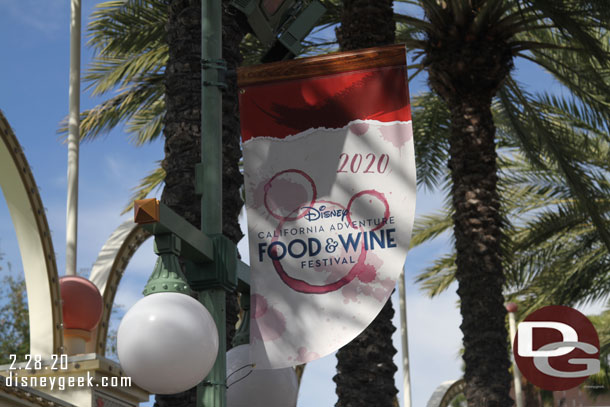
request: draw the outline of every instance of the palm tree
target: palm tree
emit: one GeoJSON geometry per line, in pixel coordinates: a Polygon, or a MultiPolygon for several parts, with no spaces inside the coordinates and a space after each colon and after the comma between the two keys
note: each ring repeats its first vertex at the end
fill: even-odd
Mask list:
{"type": "MultiPolygon", "coordinates": [[[[522,57],[538,63],[557,76],[584,103],[599,106],[592,96],[593,84],[608,89],[595,70],[608,62],[608,53],[604,50],[597,34],[603,31],[608,8],[605,2],[595,1],[578,2],[537,0],[520,1],[514,0],[421,0],[407,2],[421,6],[426,18],[403,17],[405,23],[420,30],[420,35],[411,34],[407,43],[422,50],[422,67],[427,71],[429,85],[442,99],[450,114],[448,152],[453,231],[455,246],[455,268],[462,319],[467,404],[474,406],[508,406],[513,404],[508,394],[510,382],[502,288],[505,280],[503,266],[504,222],[500,205],[496,148],[496,128],[492,114],[492,100],[504,85],[505,98],[512,97],[520,101],[524,96],[509,78],[516,57],[522,57]],[[571,58],[581,60],[581,64],[569,66],[566,62],[571,58]]],[[[564,173],[568,184],[580,198],[588,197],[591,191],[587,182],[578,178],[579,170],[568,161],[567,148],[549,142],[555,135],[520,133],[519,146],[529,160],[543,167],[540,157],[548,155],[564,173]]],[[[600,226],[602,218],[590,201],[583,202],[595,222],[600,226]]],[[[608,240],[608,231],[602,231],[603,240],[608,240]]],[[[533,114],[534,123],[539,122],[533,114]]]]}
{"type": "MultiPolygon", "coordinates": [[[[595,226],[556,168],[541,169],[532,165],[515,146],[516,131],[499,101],[493,105],[494,119],[499,129],[498,143],[501,147],[499,157],[499,186],[504,218],[511,221],[505,226],[507,241],[503,262],[506,278],[504,287],[505,299],[520,303],[519,316],[524,317],[542,306],[555,304],[574,305],[589,303],[606,297],[610,291],[610,251],[601,238],[601,230],[595,226]]],[[[573,164],[586,170],[586,176],[597,186],[595,205],[607,220],[610,210],[610,186],[607,176],[610,166],[607,158],[610,146],[605,128],[600,128],[592,116],[583,115],[580,110],[571,108],[567,100],[543,94],[530,101],[540,110],[544,126],[560,126],[553,132],[563,135],[562,143],[581,144],[570,156],[573,164]]],[[[428,94],[416,98],[414,119],[419,134],[423,138],[430,129],[441,134],[448,131],[449,114],[434,96],[428,94]]],[[[442,257],[417,278],[430,296],[438,295],[455,281],[454,251],[442,257]]],[[[413,244],[418,245],[443,233],[450,233],[452,222],[450,204],[438,213],[421,218],[414,231],[413,244]]],[[[540,402],[540,393],[530,382],[524,381],[526,405],[537,406],[540,402]]],[[[588,385],[602,387],[608,377],[606,357],[602,355],[602,372],[588,379],[588,385]]],[[[591,317],[599,332],[602,351],[608,348],[605,321],[602,317],[591,317]]],[[[596,395],[595,390],[589,386],[588,391],[596,395]]],[[[606,221],[605,228],[610,229],[610,223],[606,221]]],[[[552,391],[544,395],[552,398],[552,391]]]]}
{"type": "MultiPolygon", "coordinates": [[[[394,380],[394,375],[397,369],[393,361],[396,351],[392,342],[392,334],[396,329],[392,322],[394,311],[391,300],[388,300],[373,322],[357,337],[337,352],[337,373],[333,379],[336,383],[337,407],[368,406],[392,407],[397,405],[396,399],[397,391],[394,380]]],[[[373,2],[366,0],[343,0],[340,18],[341,24],[336,29],[336,35],[341,51],[347,51],[391,44],[395,42],[395,31],[394,14],[391,0],[378,0],[373,2]]]]}
{"type": "MultiPolygon", "coordinates": [[[[544,171],[531,165],[518,150],[509,147],[515,134],[498,102],[494,111],[494,118],[500,129],[499,143],[502,147],[499,159],[499,187],[505,218],[512,221],[505,227],[507,240],[503,259],[506,278],[504,289],[506,299],[521,303],[519,315],[524,316],[545,305],[558,304],[573,305],[584,304],[606,297],[610,291],[610,251],[601,238],[600,230],[592,224],[590,216],[583,209],[556,169],[544,171]]],[[[537,102],[541,112],[557,113],[566,135],[564,142],[584,142],[579,151],[570,156],[574,163],[585,169],[598,188],[595,204],[605,217],[610,213],[610,185],[606,179],[610,166],[606,157],[610,147],[604,129],[599,129],[579,112],[566,109],[565,101],[542,95],[537,102]]],[[[455,281],[454,252],[437,260],[435,264],[419,276],[419,280],[431,296],[437,295],[455,281]]],[[[442,233],[451,232],[451,207],[446,207],[442,212],[421,219],[414,234],[413,243],[417,245],[442,233]]],[[[526,397],[531,397],[528,405],[535,405],[537,393],[531,384],[526,383],[526,397]]],[[[413,120],[423,120],[435,114],[432,108],[424,112],[417,108],[413,120]]],[[[416,105],[434,105],[434,98],[426,96],[416,100],[416,105]]],[[[443,130],[442,122],[448,123],[447,116],[437,115],[444,118],[431,127],[443,130]]],[[[606,376],[603,372],[590,380],[605,380],[606,376]]],[[[610,223],[606,222],[605,229],[610,228],[610,223]]]]}
{"type": "MultiPolygon", "coordinates": [[[[169,2],[167,18],[167,34],[168,58],[165,70],[165,112],[163,132],[165,136],[164,158],[162,162],[162,167],[165,173],[165,184],[161,200],[176,212],[195,226],[199,227],[200,215],[200,200],[195,191],[195,165],[200,162],[201,114],[201,45],[201,2],[194,0],[177,0],[169,2]]],[[[161,407],[178,406],[196,406],[196,387],[188,391],[173,395],[155,395],[155,406],[161,407]]]]}

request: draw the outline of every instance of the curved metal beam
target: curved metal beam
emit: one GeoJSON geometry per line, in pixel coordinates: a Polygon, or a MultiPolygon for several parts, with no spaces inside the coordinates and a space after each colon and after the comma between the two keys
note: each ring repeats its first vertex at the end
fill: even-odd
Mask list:
{"type": "Polygon", "coordinates": [[[98,257],[92,268],[90,275],[90,279],[98,288],[103,298],[104,308],[102,318],[97,330],[95,346],[95,352],[100,355],[105,355],[106,344],[109,324],[110,319],[115,296],[121,279],[126,268],[133,255],[137,250],[151,235],[139,225],[130,220],[123,223],[113,232],[104,245],[98,255],[98,257]]]}
{"type": "Polygon", "coordinates": [[[450,402],[459,394],[464,392],[465,386],[465,382],[463,379],[458,379],[460,380],[447,381],[440,384],[433,393],[425,407],[448,407],[450,402]]]}
{"type": "Polygon", "coordinates": [[[23,151],[2,111],[0,112],[0,184],[14,225],[23,265],[28,300],[30,335],[30,354],[41,355],[59,354],[63,352],[63,335],[62,314],[56,262],[48,224],[36,183],[23,151]]]}

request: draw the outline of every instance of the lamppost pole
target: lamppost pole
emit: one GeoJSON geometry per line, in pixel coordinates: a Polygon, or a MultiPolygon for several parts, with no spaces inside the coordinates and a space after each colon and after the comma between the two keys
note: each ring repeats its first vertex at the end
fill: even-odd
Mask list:
{"type": "Polygon", "coordinates": [[[201,45],[202,51],[202,86],[201,93],[202,97],[201,132],[201,164],[198,168],[197,179],[201,195],[201,230],[208,235],[222,234],[222,179],[221,175],[222,157],[222,96],[220,87],[225,86],[221,81],[220,72],[225,65],[221,58],[221,15],[221,0],[203,0],[201,5],[202,23],[201,45]]]}
{"type": "MultiPolygon", "coordinates": [[[[201,195],[201,231],[209,236],[220,236],[222,232],[222,98],[221,89],[224,85],[221,73],[225,66],[222,56],[222,11],[221,0],[201,0],[201,60],[202,73],[201,94],[202,98],[201,111],[201,163],[197,169],[197,190],[201,195]]],[[[225,288],[218,285],[216,281],[210,281],[199,293],[199,300],[211,313],[218,329],[219,339],[218,357],[206,380],[197,387],[197,407],[226,407],[226,295],[225,288]]],[[[206,264],[204,270],[205,274],[213,274],[217,270],[218,258],[212,263],[206,264]]]]}

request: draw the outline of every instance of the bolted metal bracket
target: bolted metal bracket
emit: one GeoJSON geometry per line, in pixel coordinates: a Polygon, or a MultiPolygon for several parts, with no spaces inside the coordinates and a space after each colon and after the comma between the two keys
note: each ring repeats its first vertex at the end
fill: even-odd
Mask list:
{"type": "Polygon", "coordinates": [[[214,288],[222,288],[228,291],[235,291],[238,283],[237,270],[237,249],[235,244],[229,239],[223,235],[213,235],[211,237],[213,242],[214,262],[204,263],[197,263],[190,261],[185,262],[185,276],[189,284],[194,290],[199,291],[214,288]]]}
{"type": "Polygon", "coordinates": [[[227,70],[227,64],[225,60],[221,59],[202,59],[201,61],[201,65],[202,69],[215,69],[225,71],[227,70]]]}
{"type": "MultiPolygon", "coordinates": [[[[204,86],[215,86],[223,89],[227,89],[228,85],[225,81],[227,66],[226,61],[222,59],[201,59],[201,68],[203,72],[210,70],[216,70],[216,81],[213,80],[203,79],[202,84],[204,86]]],[[[208,77],[204,74],[204,78],[208,77]]]]}

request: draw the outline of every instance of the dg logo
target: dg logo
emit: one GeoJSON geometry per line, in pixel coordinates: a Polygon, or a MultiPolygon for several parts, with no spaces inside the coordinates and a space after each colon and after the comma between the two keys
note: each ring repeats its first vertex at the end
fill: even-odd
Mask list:
{"type": "Polygon", "coordinates": [[[599,348],[599,338],[593,325],[585,315],[572,308],[564,306],[548,306],[531,313],[518,327],[513,346],[515,360],[522,374],[533,384],[543,389],[553,391],[566,390],[577,386],[584,382],[589,376],[600,371],[599,348]]]}

